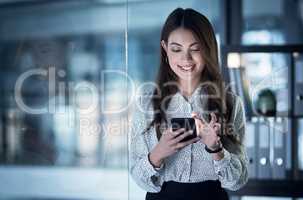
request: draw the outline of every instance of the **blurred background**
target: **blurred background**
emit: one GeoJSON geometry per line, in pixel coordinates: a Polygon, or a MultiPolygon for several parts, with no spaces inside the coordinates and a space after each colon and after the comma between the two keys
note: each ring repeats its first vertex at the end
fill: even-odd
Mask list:
{"type": "Polygon", "coordinates": [[[0,200],[59,199],[108,199],[113,200],[144,199],[145,192],[136,186],[128,173],[128,123],[131,119],[133,96],[140,83],[154,80],[159,62],[160,36],[161,28],[168,14],[177,7],[194,8],[208,17],[214,27],[220,50],[221,69],[226,81],[230,83],[230,88],[244,99],[247,120],[246,145],[249,156],[250,179],[247,185],[239,191],[229,193],[230,199],[257,200],[303,199],[303,11],[303,0],[127,0],[0,0],[0,94],[0,200]]]}

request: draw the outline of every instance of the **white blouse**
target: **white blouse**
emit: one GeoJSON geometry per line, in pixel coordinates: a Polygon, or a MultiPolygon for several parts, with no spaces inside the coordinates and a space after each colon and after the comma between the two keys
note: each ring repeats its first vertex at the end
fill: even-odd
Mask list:
{"type": "MultiPolygon", "coordinates": [[[[206,146],[200,141],[189,145],[165,159],[161,168],[154,168],[149,161],[148,154],[155,146],[158,142],[154,126],[146,132],[144,132],[145,128],[149,125],[153,118],[153,107],[150,98],[152,94],[147,94],[142,96],[138,99],[135,110],[132,116],[130,131],[131,136],[130,149],[130,172],[132,177],[138,185],[148,192],[159,192],[164,181],[186,182],[187,183],[200,182],[208,180],[219,180],[222,187],[231,190],[236,190],[240,188],[247,182],[248,176],[247,168],[248,164],[247,154],[245,148],[241,148],[240,152],[235,154],[230,152],[223,148],[224,158],[218,161],[213,160],[212,155],[206,152],[204,148],[206,146]]],[[[201,109],[203,102],[200,97],[200,87],[198,87],[187,101],[178,91],[172,98],[165,113],[169,122],[172,117],[191,117],[191,112],[202,113],[201,109]]],[[[232,117],[234,125],[233,134],[239,134],[237,136],[243,144],[243,140],[245,132],[245,116],[242,101],[238,96],[235,96],[232,117]]]]}

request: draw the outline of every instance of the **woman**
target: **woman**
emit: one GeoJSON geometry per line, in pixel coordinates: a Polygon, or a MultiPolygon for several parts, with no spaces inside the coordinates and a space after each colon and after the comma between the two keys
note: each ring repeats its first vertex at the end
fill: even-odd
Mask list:
{"type": "Polygon", "coordinates": [[[224,89],[223,81],[219,71],[217,44],[212,26],[206,17],[192,9],[185,9],[178,8],[169,15],[162,30],[161,39],[161,60],[156,87],[150,95],[140,101],[139,108],[135,113],[131,135],[131,150],[130,155],[131,167],[130,172],[137,184],[147,191],[146,199],[150,200],[193,199],[229,199],[224,189],[235,190],[241,188],[247,181],[247,159],[245,150],[242,144],[245,130],[245,120],[243,106],[239,98],[232,93],[224,89]],[[198,137],[184,141],[182,140],[193,132],[181,128],[173,132],[169,120],[176,117],[194,117],[198,137]]]}

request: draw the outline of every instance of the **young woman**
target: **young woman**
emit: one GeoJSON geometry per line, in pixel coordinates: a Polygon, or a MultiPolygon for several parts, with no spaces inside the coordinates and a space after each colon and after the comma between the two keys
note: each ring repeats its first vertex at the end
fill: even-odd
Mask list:
{"type": "Polygon", "coordinates": [[[213,29],[207,18],[193,9],[184,9],[178,8],[169,15],[162,30],[161,39],[161,60],[156,86],[151,95],[141,99],[133,118],[131,135],[130,158],[131,163],[130,172],[137,184],[147,191],[146,200],[161,200],[194,199],[201,200],[214,199],[218,200],[229,199],[224,189],[235,190],[241,188],[247,181],[247,156],[242,143],[245,130],[245,117],[243,107],[240,98],[225,88],[219,69],[217,44],[213,29]],[[194,117],[198,137],[188,140],[182,140],[187,136],[193,132],[187,131],[183,128],[173,131],[169,120],[176,117],[194,117]]]}

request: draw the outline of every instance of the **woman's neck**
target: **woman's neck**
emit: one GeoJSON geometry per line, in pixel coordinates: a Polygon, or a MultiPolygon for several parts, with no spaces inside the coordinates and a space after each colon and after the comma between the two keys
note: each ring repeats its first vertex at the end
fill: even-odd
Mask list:
{"type": "Polygon", "coordinates": [[[183,96],[190,97],[198,86],[199,84],[199,80],[180,80],[179,83],[179,87],[180,91],[183,96]]]}

